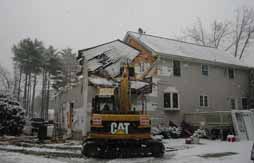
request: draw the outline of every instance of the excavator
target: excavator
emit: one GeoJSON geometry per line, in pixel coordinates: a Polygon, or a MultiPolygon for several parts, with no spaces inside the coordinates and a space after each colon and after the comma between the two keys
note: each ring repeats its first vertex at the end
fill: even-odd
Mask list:
{"type": "Polygon", "coordinates": [[[90,127],[90,132],[83,142],[82,149],[82,154],[87,157],[104,158],[116,158],[139,157],[151,156],[156,157],[163,157],[165,149],[162,142],[153,139],[150,131],[151,129],[151,121],[149,115],[142,109],[137,110],[132,108],[131,95],[131,78],[133,78],[134,67],[126,64],[121,67],[121,76],[118,86],[112,87],[98,87],[97,90],[96,95],[93,99],[90,127]]]}

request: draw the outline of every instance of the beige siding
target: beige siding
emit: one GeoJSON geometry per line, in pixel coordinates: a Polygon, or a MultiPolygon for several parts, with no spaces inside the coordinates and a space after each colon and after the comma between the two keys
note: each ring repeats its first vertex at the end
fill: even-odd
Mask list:
{"type": "MultiPolygon", "coordinates": [[[[158,111],[155,115],[163,115],[164,119],[166,114],[167,120],[171,120],[177,123],[180,123],[182,119],[181,115],[185,112],[206,111],[223,111],[230,110],[229,98],[234,98],[240,101],[242,97],[247,97],[248,91],[248,71],[243,69],[235,69],[235,79],[228,79],[227,69],[228,67],[209,64],[209,72],[208,76],[202,75],[201,70],[201,63],[197,63],[184,61],[181,61],[181,76],[177,77],[173,76],[173,72],[166,75],[162,73],[158,76],[160,80],[158,82],[158,98],[152,99],[158,103],[158,111]],[[180,99],[179,103],[180,105],[180,111],[164,111],[163,100],[163,96],[164,90],[168,87],[173,87],[179,91],[180,99]],[[204,95],[208,96],[208,107],[200,107],[199,99],[200,95],[204,95]]],[[[161,62],[160,65],[172,66],[172,60],[169,60],[161,58],[161,62]],[[164,62],[167,61],[168,63],[164,62]]],[[[241,102],[238,102],[238,108],[241,109],[241,102]]]]}

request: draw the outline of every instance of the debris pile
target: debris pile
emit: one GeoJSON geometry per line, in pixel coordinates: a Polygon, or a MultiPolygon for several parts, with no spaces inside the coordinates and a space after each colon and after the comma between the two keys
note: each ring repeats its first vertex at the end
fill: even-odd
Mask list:
{"type": "Polygon", "coordinates": [[[157,128],[159,127],[153,127],[151,130],[152,134],[158,137],[159,134],[162,138],[166,139],[173,138],[180,138],[181,136],[182,129],[178,127],[163,127],[157,128]]]}

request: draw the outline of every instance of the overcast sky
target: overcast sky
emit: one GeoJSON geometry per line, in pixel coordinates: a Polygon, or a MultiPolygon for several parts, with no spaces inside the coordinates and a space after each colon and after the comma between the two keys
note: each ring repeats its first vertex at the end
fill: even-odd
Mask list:
{"type": "Polygon", "coordinates": [[[69,47],[74,49],[75,51],[106,42],[117,39],[122,39],[127,31],[136,31],[140,27],[149,34],[153,34],[166,37],[173,37],[180,34],[184,28],[193,24],[198,16],[207,24],[215,19],[221,20],[228,19],[232,19],[235,9],[242,6],[254,7],[254,0],[93,0],[89,1],[83,0],[0,0],[0,63],[11,71],[12,67],[12,59],[13,55],[11,49],[12,46],[22,39],[29,37],[33,39],[37,38],[45,43],[46,46],[51,45],[59,49],[69,47]]]}

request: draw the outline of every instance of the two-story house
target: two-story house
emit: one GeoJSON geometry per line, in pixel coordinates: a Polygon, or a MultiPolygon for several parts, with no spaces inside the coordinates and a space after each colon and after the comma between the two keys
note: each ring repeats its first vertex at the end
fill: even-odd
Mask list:
{"type": "Polygon", "coordinates": [[[146,96],[147,108],[152,117],[152,124],[164,123],[167,124],[169,120],[179,124],[182,120],[183,113],[193,112],[216,111],[225,111],[235,109],[247,109],[247,100],[249,93],[248,87],[249,67],[239,60],[227,53],[221,50],[167,38],[132,32],[128,32],[125,37],[124,41],[135,48],[140,50],[142,55],[149,59],[145,59],[144,64],[140,58],[135,64],[137,74],[138,73],[143,73],[143,78],[152,77],[154,83],[153,91],[150,95],[146,96]]]}

